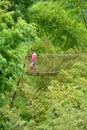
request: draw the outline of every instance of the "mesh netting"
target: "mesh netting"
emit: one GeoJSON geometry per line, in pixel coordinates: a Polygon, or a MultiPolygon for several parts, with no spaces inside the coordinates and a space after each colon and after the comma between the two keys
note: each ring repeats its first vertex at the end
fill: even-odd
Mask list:
{"type": "MultiPolygon", "coordinates": [[[[51,55],[37,56],[37,59],[36,66],[39,72],[52,72],[50,73],[60,71],[62,69],[67,68],[72,66],[78,56],[79,55],[74,54],[70,55],[69,54],[65,55],[66,54],[62,55],[54,54],[56,55],[51,54],[53,55],[51,55]]],[[[27,61],[27,67],[29,71],[30,59],[30,57],[27,61]]]]}

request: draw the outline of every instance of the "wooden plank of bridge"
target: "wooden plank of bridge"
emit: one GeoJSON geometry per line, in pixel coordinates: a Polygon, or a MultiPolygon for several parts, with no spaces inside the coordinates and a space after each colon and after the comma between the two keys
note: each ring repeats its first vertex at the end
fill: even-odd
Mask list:
{"type": "Polygon", "coordinates": [[[34,76],[53,76],[58,74],[60,72],[58,71],[56,72],[26,72],[27,75],[34,76]]]}

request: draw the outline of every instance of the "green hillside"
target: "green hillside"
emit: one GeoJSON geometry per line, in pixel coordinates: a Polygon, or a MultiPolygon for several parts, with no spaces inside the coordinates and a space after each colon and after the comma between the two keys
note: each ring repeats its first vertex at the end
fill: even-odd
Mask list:
{"type": "Polygon", "coordinates": [[[75,0],[18,0],[0,0],[0,130],[87,130],[87,0],[82,0],[77,1],[75,0]],[[35,51],[37,55],[37,60],[36,64],[37,70],[35,71],[30,71],[31,54],[31,50],[35,51]]]}

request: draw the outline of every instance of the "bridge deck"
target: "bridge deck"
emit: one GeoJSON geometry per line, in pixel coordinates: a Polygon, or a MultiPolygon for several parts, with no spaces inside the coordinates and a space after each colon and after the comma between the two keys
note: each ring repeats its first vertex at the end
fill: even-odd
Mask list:
{"type": "Polygon", "coordinates": [[[34,76],[53,76],[58,74],[60,72],[58,71],[56,72],[26,72],[27,75],[34,76]]]}

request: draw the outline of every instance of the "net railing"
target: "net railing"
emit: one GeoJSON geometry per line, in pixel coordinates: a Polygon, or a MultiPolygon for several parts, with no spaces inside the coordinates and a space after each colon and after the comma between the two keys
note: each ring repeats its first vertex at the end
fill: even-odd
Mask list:
{"type": "MultiPolygon", "coordinates": [[[[42,72],[46,73],[48,72],[52,73],[60,71],[62,69],[68,68],[72,66],[76,59],[78,58],[79,54],[51,54],[49,55],[37,56],[37,60],[36,65],[38,71],[44,73],[42,72]]],[[[28,72],[29,70],[31,58],[28,57],[27,62],[26,60],[26,64],[27,66],[26,65],[28,72]]]]}

